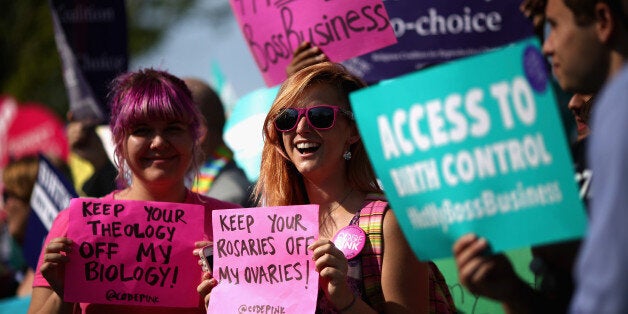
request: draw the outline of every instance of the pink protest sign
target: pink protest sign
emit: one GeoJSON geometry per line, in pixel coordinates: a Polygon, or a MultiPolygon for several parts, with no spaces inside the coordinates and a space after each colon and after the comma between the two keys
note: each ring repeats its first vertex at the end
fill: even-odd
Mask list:
{"type": "Polygon", "coordinates": [[[75,242],[65,274],[65,301],[104,304],[116,304],[173,307],[198,307],[199,297],[195,287],[200,283],[201,270],[197,263],[197,259],[192,253],[195,241],[203,240],[204,209],[201,205],[158,202],[95,199],[91,198],[74,198],[70,204],[68,237],[75,242]]]}
{"type": "Polygon", "coordinates": [[[230,0],[231,7],[238,21],[245,40],[268,86],[273,86],[282,82],[286,77],[286,68],[292,58],[293,53],[300,43],[307,41],[320,48],[334,62],[339,62],[371,52],[397,42],[385,8],[381,0],[342,1],[338,0],[230,0]]]}
{"type": "Polygon", "coordinates": [[[318,205],[289,206],[221,210],[212,212],[213,232],[214,236],[213,251],[214,260],[213,275],[220,283],[212,290],[208,313],[315,313],[318,285],[318,275],[310,252],[306,248],[318,238],[318,205]]]}

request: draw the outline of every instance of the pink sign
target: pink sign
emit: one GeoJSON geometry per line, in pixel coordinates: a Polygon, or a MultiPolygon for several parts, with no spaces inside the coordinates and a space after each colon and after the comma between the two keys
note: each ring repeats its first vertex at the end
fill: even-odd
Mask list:
{"type": "Polygon", "coordinates": [[[214,260],[213,275],[220,283],[212,290],[208,313],[315,313],[318,288],[318,278],[311,252],[306,248],[318,238],[318,205],[300,205],[296,206],[268,207],[213,211],[213,232],[214,236],[213,251],[214,260]]]}
{"type": "Polygon", "coordinates": [[[397,42],[385,8],[381,0],[342,1],[338,0],[229,0],[233,11],[238,21],[245,40],[268,86],[273,86],[282,82],[286,77],[286,68],[292,58],[293,52],[304,40],[318,46],[334,62],[340,62],[388,46],[397,42]]]}
{"type": "Polygon", "coordinates": [[[197,259],[192,253],[195,241],[203,240],[204,208],[200,205],[174,203],[118,200],[109,200],[90,198],[76,198],[71,200],[68,236],[75,243],[66,269],[65,282],[65,301],[74,302],[172,307],[198,307],[199,297],[196,288],[200,282],[201,270],[197,263],[197,259]]]}

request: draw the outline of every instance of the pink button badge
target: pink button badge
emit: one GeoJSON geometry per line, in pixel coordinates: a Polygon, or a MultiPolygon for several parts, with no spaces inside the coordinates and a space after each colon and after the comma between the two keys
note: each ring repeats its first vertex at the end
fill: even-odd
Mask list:
{"type": "Polygon", "coordinates": [[[351,259],[355,257],[360,253],[363,248],[365,244],[365,239],[366,235],[363,229],[356,225],[348,225],[338,231],[332,240],[338,249],[342,251],[347,259],[351,259]]]}

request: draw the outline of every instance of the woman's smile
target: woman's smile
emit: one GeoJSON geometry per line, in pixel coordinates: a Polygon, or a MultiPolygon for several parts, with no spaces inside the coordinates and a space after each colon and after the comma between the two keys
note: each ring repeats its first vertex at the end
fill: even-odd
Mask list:
{"type": "Polygon", "coordinates": [[[310,142],[299,142],[295,144],[296,149],[298,150],[301,155],[306,155],[315,153],[319,149],[321,145],[320,143],[310,142]]]}

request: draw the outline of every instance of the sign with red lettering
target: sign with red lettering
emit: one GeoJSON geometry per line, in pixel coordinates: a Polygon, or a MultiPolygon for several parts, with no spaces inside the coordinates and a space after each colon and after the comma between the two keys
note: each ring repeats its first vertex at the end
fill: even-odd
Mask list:
{"type": "Polygon", "coordinates": [[[66,267],[64,301],[74,302],[172,307],[198,307],[199,298],[196,288],[200,280],[200,269],[197,263],[197,259],[192,253],[195,241],[203,240],[204,208],[200,205],[176,203],[99,199],[89,198],[74,198],[70,204],[68,236],[74,242],[69,262],[66,267]]]}
{"type": "Polygon", "coordinates": [[[239,0],[229,0],[233,11],[238,21],[245,40],[268,86],[273,86],[282,82],[286,77],[286,68],[292,58],[293,53],[300,43],[307,41],[318,47],[334,62],[340,62],[396,43],[396,39],[385,8],[381,0],[342,1],[336,0],[281,0],[277,1],[239,0]]]}
{"type": "Polygon", "coordinates": [[[220,283],[212,289],[208,313],[311,313],[315,312],[318,289],[318,277],[312,257],[312,252],[306,248],[318,238],[318,205],[289,206],[219,210],[212,213],[213,232],[214,236],[213,251],[214,261],[213,276],[220,283]]]}

